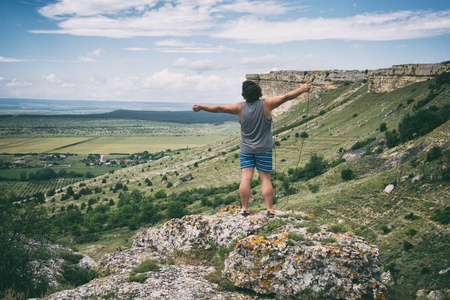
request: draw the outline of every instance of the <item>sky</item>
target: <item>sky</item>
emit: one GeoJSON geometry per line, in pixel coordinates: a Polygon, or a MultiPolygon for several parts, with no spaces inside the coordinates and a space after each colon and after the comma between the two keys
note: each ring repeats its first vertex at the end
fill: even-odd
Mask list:
{"type": "Polygon", "coordinates": [[[277,70],[359,70],[385,68],[393,65],[413,63],[436,63],[450,60],[450,0],[339,0],[314,0],[304,1],[274,0],[183,0],[169,1],[145,0],[0,0],[0,98],[29,98],[33,99],[213,103],[230,103],[241,100],[241,84],[247,74],[259,74],[277,70]]]}

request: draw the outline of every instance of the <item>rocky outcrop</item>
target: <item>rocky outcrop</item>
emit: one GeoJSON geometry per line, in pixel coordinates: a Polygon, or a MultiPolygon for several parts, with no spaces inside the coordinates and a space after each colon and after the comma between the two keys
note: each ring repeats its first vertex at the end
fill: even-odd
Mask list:
{"type": "Polygon", "coordinates": [[[171,220],[160,227],[153,227],[139,232],[135,235],[132,249],[106,254],[98,264],[103,277],[72,290],[62,291],[49,296],[48,299],[94,298],[99,297],[145,299],[251,299],[255,297],[233,291],[225,291],[206,279],[209,274],[216,270],[212,267],[185,265],[173,265],[161,264],[160,271],[150,271],[145,273],[146,279],[140,283],[131,281],[129,276],[132,270],[142,262],[151,259],[162,263],[167,256],[175,252],[225,247],[234,249],[226,259],[222,276],[229,279],[236,286],[255,291],[259,300],[276,294],[281,296],[322,295],[336,299],[384,299],[386,288],[379,282],[381,260],[378,248],[365,242],[363,238],[349,235],[334,233],[328,230],[328,226],[311,225],[312,215],[295,211],[278,211],[279,215],[270,220],[263,211],[244,218],[240,215],[236,206],[228,206],[212,216],[193,215],[171,220]]]}
{"type": "Polygon", "coordinates": [[[291,90],[308,81],[312,83],[316,92],[324,90],[334,89],[348,83],[353,83],[362,80],[367,82],[369,92],[377,93],[388,92],[408,85],[417,82],[423,81],[434,78],[441,73],[450,71],[450,61],[432,64],[415,64],[395,65],[390,68],[386,68],[374,70],[332,70],[310,71],[274,71],[263,74],[250,74],[246,75],[247,79],[259,83],[263,90],[263,95],[268,97],[283,94],[291,90]]]}
{"type": "Polygon", "coordinates": [[[362,238],[329,232],[324,226],[314,233],[308,233],[307,227],[300,227],[311,215],[296,211],[280,212],[276,220],[270,220],[263,212],[245,218],[233,213],[233,209],[227,209],[214,216],[186,216],[180,219],[173,219],[160,228],[151,228],[135,235],[134,246],[156,249],[159,253],[171,253],[177,250],[208,249],[211,245],[227,246],[238,239],[237,245],[226,261],[223,274],[239,287],[253,290],[260,294],[274,294],[295,296],[306,291],[313,294],[323,294],[335,298],[356,299],[369,296],[375,299],[383,299],[386,289],[378,280],[381,262],[378,248],[365,242],[362,238]],[[268,224],[278,223],[280,233],[265,237],[257,234],[268,224]]]}

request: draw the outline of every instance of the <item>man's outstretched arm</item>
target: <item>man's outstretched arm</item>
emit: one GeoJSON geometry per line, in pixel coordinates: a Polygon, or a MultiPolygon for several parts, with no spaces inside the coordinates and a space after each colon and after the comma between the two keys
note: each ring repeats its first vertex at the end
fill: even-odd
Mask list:
{"type": "Polygon", "coordinates": [[[293,99],[294,99],[304,92],[308,92],[311,88],[311,84],[308,82],[301,87],[291,91],[281,96],[272,97],[270,98],[266,98],[265,100],[270,110],[272,110],[278,107],[282,104],[293,99]]]}
{"type": "Polygon", "coordinates": [[[213,113],[225,113],[237,115],[240,115],[241,111],[241,103],[237,103],[226,105],[209,105],[193,104],[192,108],[194,112],[197,112],[201,110],[213,113]]]}

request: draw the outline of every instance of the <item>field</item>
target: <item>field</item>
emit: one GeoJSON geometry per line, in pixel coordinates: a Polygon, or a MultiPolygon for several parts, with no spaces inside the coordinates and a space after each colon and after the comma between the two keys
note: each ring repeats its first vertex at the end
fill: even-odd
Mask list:
{"type": "Polygon", "coordinates": [[[131,159],[130,155],[144,152],[152,154],[163,153],[163,156],[169,156],[180,151],[213,144],[236,133],[238,129],[238,123],[227,119],[213,119],[214,123],[209,123],[208,115],[196,114],[192,117],[193,112],[177,112],[176,117],[181,123],[167,122],[169,114],[162,112],[149,112],[118,111],[105,115],[39,116],[34,115],[4,116],[0,118],[0,193],[12,195],[18,200],[25,199],[39,193],[46,193],[52,189],[58,190],[64,187],[87,179],[92,176],[99,176],[129,166],[161,158],[162,156],[152,156],[146,159],[131,159]],[[58,174],[62,171],[73,174],[62,178],[37,178],[29,177],[49,171],[58,174]],[[90,154],[96,154],[97,158],[93,160],[89,158],[90,154]],[[151,120],[155,116],[159,121],[151,120]]]}
{"type": "Polygon", "coordinates": [[[25,138],[10,138],[0,139],[0,153],[14,154],[15,153],[58,153],[85,154],[94,153],[98,154],[125,153],[129,154],[146,151],[153,152],[163,151],[169,149],[181,149],[199,147],[197,146],[213,143],[225,137],[218,135],[207,135],[205,136],[133,136],[95,137],[67,137],[25,138]]]}

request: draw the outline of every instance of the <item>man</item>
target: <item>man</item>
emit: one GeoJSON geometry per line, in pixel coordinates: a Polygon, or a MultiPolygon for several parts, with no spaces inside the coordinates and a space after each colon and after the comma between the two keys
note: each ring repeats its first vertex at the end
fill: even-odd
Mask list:
{"type": "Polygon", "coordinates": [[[196,104],[191,108],[196,112],[201,110],[214,113],[225,113],[237,115],[240,119],[241,129],[240,154],[240,167],[242,171],[242,177],[239,190],[242,205],[241,214],[244,216],[250,215],[248,205],[251,193],[251,184],[255,167],[258,170],[262,186],[262,194],[264,198],[267,209],[267,216],[272,217],[277,214],[273,208],[273,187],[271,182],[272,160],[272,150],[275,146],[271,130],[272,116],[272,111],[284,103],[297,97],[304,92],[308,92],[311,88],[311,84],[308,82],[301,87],[291,91],[281,96],[262,98],[262,92],[261,88],[257,83],[248,80],[242,83],[242,95],[246,101],[227,105],[204,105],[196,104]]]}

